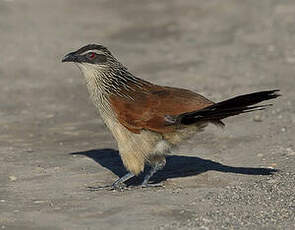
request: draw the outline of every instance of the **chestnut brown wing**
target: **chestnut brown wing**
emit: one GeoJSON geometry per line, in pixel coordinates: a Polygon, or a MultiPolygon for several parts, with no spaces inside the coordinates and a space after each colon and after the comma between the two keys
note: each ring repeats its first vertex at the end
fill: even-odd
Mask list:
{"type": "Polygon", "coordinates": [[[110,102],[119,122],[129,130],[135,133],[139,133],[143,129],[155,131],[161,133],[165,133],[173,131],[176,127],[173,125],[168,125],[167,119],[167,115],[173,116],[202,109],[215,103],[194,92],[184,89],[157,86],[155,85],[150,85],[143,89],[139,89],[122,92],[120,93],[128,97],[124,97],[114,94],[110,98],[110,102]]]}

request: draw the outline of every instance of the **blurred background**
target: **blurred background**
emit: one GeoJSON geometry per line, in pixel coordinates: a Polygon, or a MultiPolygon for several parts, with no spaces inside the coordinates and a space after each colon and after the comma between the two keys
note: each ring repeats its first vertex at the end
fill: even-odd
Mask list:
{"type": "MultiPolygon", "coordinates": [[[[281,89],[283,95],[271,110],[230,119],[227,131],[211,129],[190,141],[190,146],[177,151],[185,155],[196,155],[232,165],[282,168],[286,171],[294,166],[294,152],[295,56],[295,0],[276,1],[272,0],[220,0],[203,1],[199,0],[178,1],[95,0],[0,0],[0,184],[0,227],[10,229],[98,229],[95,227],[126,229],[137,229],[138,225],[162,229],[189,228],[185,223],[189,222],[196,227],[239,226],[243,223],[287,228],[294,225],[294,212],[283,203],[276,205],[287,212],[276,214],[277,223],[265,218],[274,206],[265,202],[254,210],[255,204],[237,203],[236,208],[246,207],[243,211],[251,217],[229,215],[229,207],[221,210],[217,198],[211,202],[212,214],[207,203],[200,201],[209,194],[201,193],[201,189],[214,193],[240,181],[244,183],[246,192],[251,179],[241,176],[212,172],[186,178],[185,183],[177,178],[172,180],[188,189],[187,194],[180,197],[171,194],[175,190],[173,186],[155,196],[154,191],[114,194],[104,191],[100,193],[89,193],[85,188],[92,183],[108,184],[117,177],[113,173],[83,154],[77,155],[71,153],[87,151],[93,149],[116,149],[115,143],[106,130],[90,101],[79,70],[73,65],[61,63],[62,56],[89,43],[104,44],[135,75],[158,84],[191,89],[217,101],[239,94],[268,89],[281,89]],[[259,220],[254,216],[261,211],[266,213],[259,220]],[[198,198],[197,206],[190,206],[198,198]],[[136,216],[141,209],[142,216],[136,216]],[[286,217],[279,221],[279,215],[286,217]],[[199,183],[201,187],[193,187],[199,183]]],[[[293,182],[287,181],[285,191],[291,191],[293,182]]],[[[266,195],[257,191],[257,198],[266,195]]],[[[224,194],[232,194],[234,190],[230,189],[224,194]]],[[[292,177],[286,175],[286,181],[292,177]]]]}

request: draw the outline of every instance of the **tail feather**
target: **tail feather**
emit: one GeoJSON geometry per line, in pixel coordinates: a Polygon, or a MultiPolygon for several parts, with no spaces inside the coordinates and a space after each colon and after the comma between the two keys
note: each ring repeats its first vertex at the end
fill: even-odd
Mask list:
{"type": "Polygon", "coordinates": [[[182,124],[191,124],[200,121],[212,121],[214,123],[228,117],[237,115],[242,113],[246,113],[258,110],[263,110],[267,107],[273,104],[268,104],[255,106],[251,106],[266,100],[274,99],[280,96],[280,94],[276,93],[280,90],[270,90],[268,91],[262,91],[248,94],[239,96],[217,103],[200,110],[182,114],[177,117],[177,121],[182,124]]]}

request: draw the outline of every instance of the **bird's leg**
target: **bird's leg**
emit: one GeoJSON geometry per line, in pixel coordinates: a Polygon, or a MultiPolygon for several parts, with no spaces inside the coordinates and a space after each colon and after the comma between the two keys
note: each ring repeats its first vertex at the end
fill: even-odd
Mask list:
{"type": "Polygon", "coordinates": [[[130,172],[129,172],[123,176],[115,181],[112,185],[111,187],[115,189],[120,188],[122,188],[126,186],[123,183],[133,177],[134,177],[134,174],[130,172]]]}
{"type": "Polygon", "coordinates": [[[166,163],[165,159],[164,161],[154,163],[151,169],[145,176],[143,181],[141,185],[144,187],[151,186],[148,183],[148,182],[153,175],[158,171],[164,168],[164,167],[166,163]]]}

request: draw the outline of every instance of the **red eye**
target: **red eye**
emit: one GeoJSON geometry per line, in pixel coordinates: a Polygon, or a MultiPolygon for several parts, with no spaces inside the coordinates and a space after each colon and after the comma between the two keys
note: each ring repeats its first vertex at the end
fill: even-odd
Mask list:
{"type": "Polygon", "coordinates": [[[92,52],[88,54],[88,56],[90,59],[94,59],[96,57],[96,53],[92,52]]]}

